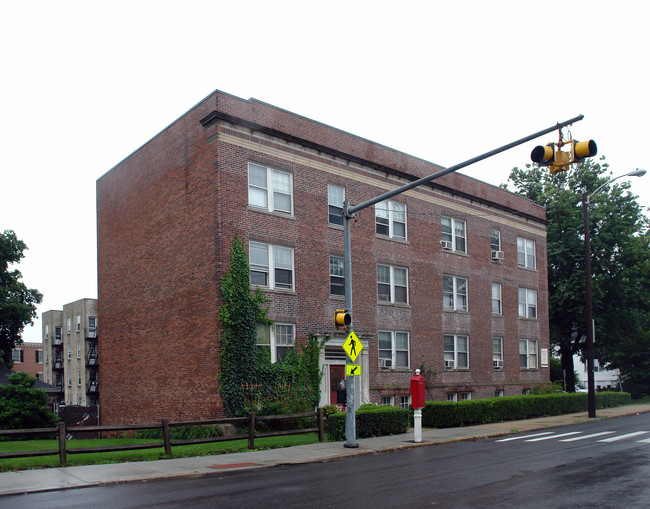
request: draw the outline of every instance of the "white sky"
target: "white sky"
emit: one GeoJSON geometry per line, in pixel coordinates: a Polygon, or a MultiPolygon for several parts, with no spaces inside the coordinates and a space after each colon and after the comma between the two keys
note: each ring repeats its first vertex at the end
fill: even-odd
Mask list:
{"type": "MultiPolygon", "coordinates": [[[[38,320],[22,334],[25,341],[41,341],[40,313],[84,297],[97,297],[95,187],[96,179],[217,88],[243,98],[252,97],[438,164],[451,166],[582,113],[586,117],[571,128],[575,139],[594,139],[615,175],[650,166],[647,153],[648,83],[650,2],[644,1],[379,1],[197,1],[137,0],[105,2],[20,0],[0,2],[0,232],[11,228],[30,248],[20,266],[25,284],[44,293],[38,320]]],[[[513,166],[524,166],[534,145],[558,140],[555,133],[462,170],[467,174],[496,185],[504,183],[513,166]]],[[[644,206],[650,206],[650,176],[633,180],[632,190],[644,206]]]]}

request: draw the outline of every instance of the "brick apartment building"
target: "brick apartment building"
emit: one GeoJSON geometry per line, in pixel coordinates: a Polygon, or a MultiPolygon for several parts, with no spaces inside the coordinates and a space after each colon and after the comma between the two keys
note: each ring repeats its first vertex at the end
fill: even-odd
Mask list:
{"type": "MultiPolygon", "coordinates": [[[[100,343],[103,423],[213,418],[223,415],[218,389],[220,280],[228,269],[233,237],[243,239],[249,253],[252,284],[261,286],[269,300],[269,315],[276,324],[259,337],[276,359],[314,333],[331,338],[322,352],[322,404],[335,403],[335,394],[345,361],[342,332],[333,328],[333,312],[344,305],[342,202],[359,203],[441,169],[428,162],[256,100],[244,100],[217,90],[100,178],[97,184],[99,313],[103,323],[100,343]]],[[[406,406],[409,402],[409,380],[416,368],[426,367],[429,400],[455,400],[519,394],[548,381],[548,327],[545,211],[529,200],[461,174],[451,174],[360,212],[352,225],[354,329],[364,343],[360,358],[363,375],[356,381],[357,400],[406,406]]]]}
{"type": "Polygon", "coordinates": [[[42,343],[29,342],[25,342],[17,346],[12,351],[12,358],[13,364],[12,371],[17,372],[25,372],[41,381],[44,381],[43,370],[43,347],[42,343]]]}

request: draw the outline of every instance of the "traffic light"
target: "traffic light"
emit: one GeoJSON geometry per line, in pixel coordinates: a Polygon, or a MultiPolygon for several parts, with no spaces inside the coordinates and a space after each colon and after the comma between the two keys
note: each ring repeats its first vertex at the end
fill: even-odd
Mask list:
{"type": "Polygon", "coordinates": [[[351,323],[351,316],[346,310],[340,309],[336,309],[334,316],[334,324],[337,329],[346,329],[351,323]]]}
{"type": "Polygon", "coordinates": [[[537,146],[532,150],[531,155],[531,160],[536,163],[540,165],[549,165],[554,161],[555,157],[555,151],[553,142],[543,146],[537,146]]]}
{"type": "Polygon", "coordinates": [[[571,144],[572,162],[579,162],[588,157],[594,157],[597,153],[597,146],[594,140],[589,140],[581,142],[572,139],[571,144]]]}

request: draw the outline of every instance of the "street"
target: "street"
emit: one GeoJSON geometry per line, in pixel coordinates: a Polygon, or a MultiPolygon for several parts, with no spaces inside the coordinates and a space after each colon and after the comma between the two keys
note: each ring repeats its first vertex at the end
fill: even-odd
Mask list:
{"type": "Polygon", "coordinates": [[[557,508],[582,506],[598,508],[621,506],[628,508],[647,507],[650,495],[650,413],[479,440],[412,448],[387,453],[367,455],[327,462],[256,469],[187,478],[118,484],[109,486],[1,497],[0,504],[3,508],[73,508],[216,507],[226,508],[287,507],[367,508],[408,507],[490,508],[547,507],[557,508]]]}

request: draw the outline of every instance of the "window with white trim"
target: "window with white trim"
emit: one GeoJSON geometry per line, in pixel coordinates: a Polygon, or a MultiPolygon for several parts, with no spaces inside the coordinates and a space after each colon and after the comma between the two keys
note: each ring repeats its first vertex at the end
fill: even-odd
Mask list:
{"type": "Polygon", "coordinates": [[[77,359],[81,359],[81,343],[79,342],[77,342],[77,359]]]}
{"type": "Polygon", "coordinates": [[[468,311],[468,298],[467,279],[460,277],[443,275],[443,310],[468,311]]]}
{"type": "Polygon", "coordinates": [[[60,342],[62,338],[62,327],[59,327],[55,326],[55,342],[60,342]]]}
{"type": "Polygon", "coordinates": [[[294,272],[294,250],[291,248],[251,241],[249,245],[250,279],[250,284],[274,289],[293,290],[294,272]]]}
{"type": "Polygon", "coordinates": [[[533,339],[519,339],[519,346],[520,369],[537,369],[537,340],[533,339]]]}
{"type": "Polygon", "coordinates": [[[411,405],[411,397],[412,396],[409,395],[405,396],[400,396],[399,406],[402,408],[409,409],[411,405]]]}
{"type": "Polygon", "coordinates": [[[71,387],[72,385],[72,374],[71,370],[68,370],[67,375],[67,383],[68,387],[71,387]]]}
{"type": "Polygon", "coordinates": [[[492,283],[491,289],[492,297],[492,314],[498,315],[502,315],[502,285],[499,283],[492,283]]]}
{"type": "Polygon", "coordinates": [[[533,289],[523,288],[518,288],[518,309],[519,317],[524,318],[537,319],[537,291],[533,289]]]}
{"type": "Polygon", "coordinates": [[[531,269],[536,269],[536,259],[535,242],[534,240],[521,237],[517,237],[517,264],[519,266],[531,269]]]}
{"type": "Polygon", "coordinates": [[[409,333],[397,331],[378,331],[378,349],[379,367],[387,368],[409,369],[409,333]]]}
{"type": "Polygon", "coordinates": [[[468,335],[444,335],[443,343],[444,353],[444,365],[445,369],[468,369],[468,335]]]}
{"type": "Polygon", "coordinates": [[[329,258],[330,291],[330,295],[344,296],[345,292],[344,257],[330,255],[329,258]]]}
{"type": "Polygon", "coordinates": [[[495,229],[490,230],[490,245],[491,251],[502,251],[501,246],[500,231],[495,229]]]}
{"type": "Polygon", "coordinates": [[[465,221],[442,216],[441,219],[441,240],[443,243],[443,247],[446,245],[450,245],[453,251],[465,253],[467,252],[466,241],[466,225],[465,221]]]}
{"type": "Polygon", "coordinates": [[[457,402],[458,398],[458,394],[456,393],[447,393],[447,401],[450,402],[457,402]]]}
{"type": "Polygon", "coordinates": [[[295,328],[293,324],[287,324],[278,323],[271,325],[262,325],[258,326],[256,344],[260,348],[269,348],[270,354],[270,359],[272,363],[283,360],[289,351],[293,351],[295,344],[295,328]]]}
{"type": "Polygon", "coordinates": [[[375,204],[375,211],[376,233],[393,238],[406,239],[406,204],[389,200],[385,200],[375,204]]]}
{"type": "Polygon", "coordinates": [[[343,225],[343,203],[345,199],[345,189],[344,187],[332,184],[328,184],[328,223],[335,225],[343,225]]]}
{"type": "Polygon", "coordinates": [[[77,315],[76,318],[76,331],[79,332],[80,332],[81,328],[81,315],[77,315]]]}
{"type": "Polygon", "coordinates": [[[81,386],[82,384],[82,374],[81,370],[78,370],[77,377],[78,386],[81,386]]]}
{"type": "Polygon", "coordinates": [[[381,399],[381,406],[393,406],[394,397],[392,396],[382,396],[381,399]]]}
{"type": "Polygon", "coordinates": [[[257,164],[253,163],[248,163],[248,174],[249,206],[258,207],[273,212],[280,212],[292,215],[293,211],[292,189],[293,185],[291,173],[278,170],[257,164]]]}
{"type": "Polygon", "coordinates": [[[48,339],[49,337],[49,326],[47,323],[45,326],[45,338],[48,339]]]}
{"type": "Polygon", "coordinates": [[[24,362],[24,350],[15,349],[13,350],[12,351],[12,362],[16,363],[20,363],[24,362]]]}
{"type": "Polygon", "coordinates": [[[69,342],[67,345],[67,360],[71,360],[72,356],[71,348],[71,344],[69,342]]]}
{"type": "Polygon", "coordinates": [[[504,397],[504,390],[496,390],[495,393],[495,397],[504,397]]]}
{"type": "Polygon", "coordinates": [[[465,401],[473,399],[471,397],[471,392],[463,392],[461,393],[460,394],[460,399],[465,401]]]}
{"type": "Polygon", "coordinates": [[[378,300],[384,302],[408,304],[408,270],[404,268],[378,264],[377,267],[377,278],[378,300]]]}
{"type": "Polygon", "coordinates": [[[70,334],[71,332],[71,319],[69,316],[67,319],[67,334],[70,334]]]}
{"type": "Polygon", "coordinates": [[[492,337],[493,349],[493,368],[498,369],[503,369],[503,337],[492,337]]]}

